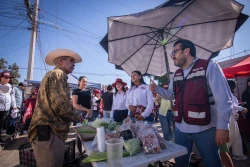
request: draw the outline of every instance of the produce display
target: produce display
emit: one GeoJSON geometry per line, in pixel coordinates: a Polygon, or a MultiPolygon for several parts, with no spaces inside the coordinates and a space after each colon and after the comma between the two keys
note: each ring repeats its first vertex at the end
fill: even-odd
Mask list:
{"type": "Polygon", "coordinates": [[[140,141],[138,139],[134,138],[132,139],[130,139],[124,142],[124,146],[126,150],[130,153],[130,156],[132,156],[140,152],[141,151],[140,146],[140,141]]]}
{"type": "MultiPolygon", "coordinates": [[[[136,120],[132,120],[128,118],[126,120],[123,124],[118,123],[110,119],[101,118],[103,119],[97,119],[92,123],[93,129],[79,129],[77,130],[80,135],[91,135],[96,136],[96,131],[93,127],[97,128],[103,126],[106,131],[104,140],[115,138],[119,138],[123,137],[124,141],[124,147],[126,151],[123,152],[123,156],[132,156],[138,153],[140,153],[143,148],[143,152],[147,154],[151,154],[160,153],[162,149],[166,149],[167,147],[164,140],[158,132],[156,128],[149,124],[145,124],[145,122],[136,120]]],[[[94,152],[82,161],[85,162],[94,162],[103,161],[107,160],[107,152],[94,152]]],[[[97,144],[97,140],[94,140],[91,146],[94,150],[97,144]]]]}
{"type": "MultiPolygon", "coordinates": [[[[92,153],[86,158],[82,161],[83,163],[94,162],[104,161],[107,160],[107,152],[94,152],[92,153]]],[[[130,153],[126,151],[123,151],[123,157],[126,157],[130,155],[130,153]]]]}
{"type": "Polygon", "coordinates": [[[110,121],[103,119],[99,119],[97,118],[93,123],[92,121],[92,126],[96,128],[103,126],[105,128],[107,128],[108,122],[110,122],[110,121]]]}
{"type": "Polygon", "coordinates": [[[77,133],[84,133],[91,134],[95,134],[97,132],[94,130],[89,130],[81,129],[76,130],[79,132],[77,133]]]}

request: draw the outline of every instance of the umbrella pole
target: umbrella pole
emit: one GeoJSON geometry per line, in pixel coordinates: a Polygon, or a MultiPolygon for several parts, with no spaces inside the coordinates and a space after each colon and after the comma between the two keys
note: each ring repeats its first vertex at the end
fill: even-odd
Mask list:
{"type": "MultiPolygon", "coordinates": [[[[168,60],[166,49],[166,45],[164,43],[163,47],[165,60],[167,73],[168,79],[170,80],[169,76],[170,74],[170,70],[168,60]]],[[[164,39],[163,32],[161,32],[161,37],[163,41],[164,39]]]]}

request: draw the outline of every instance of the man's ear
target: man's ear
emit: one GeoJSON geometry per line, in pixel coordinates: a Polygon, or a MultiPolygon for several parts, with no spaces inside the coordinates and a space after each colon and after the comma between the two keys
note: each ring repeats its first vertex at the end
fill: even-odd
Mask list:
{"type": "Polygon", "coordinates": [[[190,48],[186,48],[184,51],[185,55],[191,54],[190,53],[190,48]]]}

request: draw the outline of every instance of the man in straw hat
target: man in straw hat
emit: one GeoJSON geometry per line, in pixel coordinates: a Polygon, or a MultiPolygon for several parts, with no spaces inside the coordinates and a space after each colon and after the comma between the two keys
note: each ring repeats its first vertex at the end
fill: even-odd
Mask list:
{"type": "Polygon", "coordinates": [[[47,166],[54,167],[61,167],[63,166],[65,147],[65,141],[67,138],[71,121],[79,120],[81,122],[83,121],[82,117],[72,110],[72,108],[70,105],[70,90],[67,81],[67,74],[71,74],[74,69],[76,63],[82,62],[81,56],[73,51],[65,49],[58,49],[51,52],[46,56],[45,61],[48,65],[55,66],[53,70],[46,73],[41,83],[38,93],[37,100],[32,119],[29,127],[28,134],[28,138],[32,145],[37,164],[38,167],[43,167],[47,166]]]}

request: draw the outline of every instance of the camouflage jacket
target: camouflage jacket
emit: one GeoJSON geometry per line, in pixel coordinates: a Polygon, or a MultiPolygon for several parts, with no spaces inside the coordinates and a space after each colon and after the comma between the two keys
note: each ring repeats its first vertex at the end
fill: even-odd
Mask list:
{"type": "Polygon", "coordinates": [[[51,129],[57,136],[63,140],[66,140],[70,125],[71,121],[78,120],[80,116],[72,110],[70,103],[70,90],[67,81],[67,74],[61,70],[56,68],[55,69],[47,73],[44,77],[40,85],[38,93],[37,100],[32,119],[30,125],[29,124],[28,137],[29,141],[31,142],[35,139],[36,135],[36,125],[50,125],[51,129]]]}

